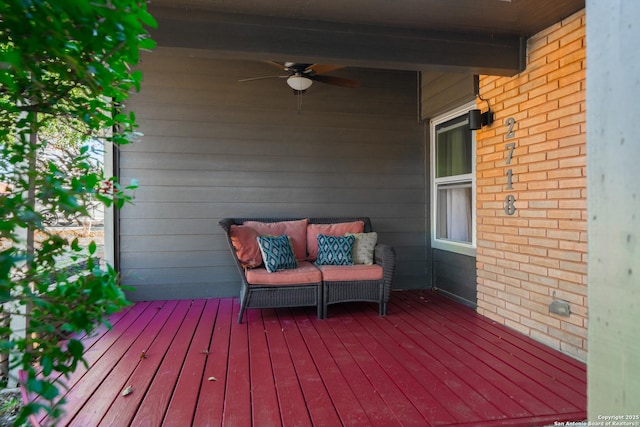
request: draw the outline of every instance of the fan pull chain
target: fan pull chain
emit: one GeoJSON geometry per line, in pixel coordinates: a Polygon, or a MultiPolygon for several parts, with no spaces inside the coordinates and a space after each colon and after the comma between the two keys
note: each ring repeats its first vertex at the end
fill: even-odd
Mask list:
{"type": "Polygon", "coordinates": [[[297,91],[297,97],[296,95],[297,101],[297,113],[300,114],[303,107],[303,95],[304,91],[297,91]]]}

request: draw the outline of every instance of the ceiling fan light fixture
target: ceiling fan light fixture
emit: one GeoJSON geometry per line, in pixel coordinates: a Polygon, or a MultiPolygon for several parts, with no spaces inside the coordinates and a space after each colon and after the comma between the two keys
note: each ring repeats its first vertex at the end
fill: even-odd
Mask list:
{"type": "Polygon", "coordinates": [[[303,91],[307,89],[311,86],[313,82],[311,79],[298,75],[293,75],[287,78],[287,84],[293,89],[297,91],[303,91]]]}

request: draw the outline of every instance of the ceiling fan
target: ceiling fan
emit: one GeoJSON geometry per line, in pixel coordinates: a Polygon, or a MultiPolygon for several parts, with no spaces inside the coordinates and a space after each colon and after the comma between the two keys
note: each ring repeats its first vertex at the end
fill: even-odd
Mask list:
{"type": "Polygon", "coordinates": [[[269,64],[277,67],[287,73],[283,75],[273,75],[249,78],[239,80],[239,82],[243,82],[273,78],[287,79],[287,84],[292,88],[294,95],[299,95],[303,93],[316,81],[323,83],[342,87],[353,88],[358,87],[358,82],[353,80],[324,74],[342,68],[344,66],[323,64],[311,64],[288,62],[282,64],[270,61],[265,61],[269,64]]]}

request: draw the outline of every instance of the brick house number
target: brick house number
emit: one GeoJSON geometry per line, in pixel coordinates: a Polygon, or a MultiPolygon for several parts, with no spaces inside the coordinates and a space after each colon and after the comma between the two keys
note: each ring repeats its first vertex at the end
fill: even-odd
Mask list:
{"type": "MultiPolygon", "coordinates": [[[[512,215],[516,212],[515,202],[516,200],[514,194],[509,194],[505,197],[504,210],[507,215],[512,215]]],[[[505,125],[507,128],[507,132],[505,136],[505,141],[515,137],[515,133],[514,129],[515,121],[514,117],[510,117],[505,120],[505,125]]],[[[507,153],[506,165],[510,165],[512,160],[516,142],[509,142],[504,145],[507,153]]],[[[512,191],[513,170],[510,168],[506,170],[507,180],[507,189],[512,191]]]]}

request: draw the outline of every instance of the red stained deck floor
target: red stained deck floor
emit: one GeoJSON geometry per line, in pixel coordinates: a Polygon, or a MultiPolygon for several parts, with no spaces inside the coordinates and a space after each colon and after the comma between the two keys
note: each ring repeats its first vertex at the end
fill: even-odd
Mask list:
{"type": "Polygon", "coordinates": [[[251,426],[539,426],[561,421],[586,419],[586,365],[476,314],[473,310],[430,291],[393,292],[387,317],[378,317],[376,305],[356,303],[330,306],[327,320],[316,320],[314,309],[247,310],[244,324],[237,324],[238,300],[234,299],[141,302],[112,318],[113,327],[85,340],[86,357],[92,369],[77,371],[68,381],[67,414],[61,425],[84,426],[251,426]],[[133,392],[123,397],[122,390],[130,386],[133,392]]]}

